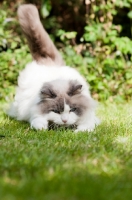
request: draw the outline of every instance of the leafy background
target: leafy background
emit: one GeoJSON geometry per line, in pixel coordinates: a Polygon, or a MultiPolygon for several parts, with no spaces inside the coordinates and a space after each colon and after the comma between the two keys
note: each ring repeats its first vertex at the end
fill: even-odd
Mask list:
{"type": "Polygon", "coordinates": [[[132,100],[132,40],[131,42],[132,34],[132,0],[69,0],[65,1],[61,0],[19,0],[11,1],[7,0],[0,2],[0,8],[1,12],[0,19],[0,100],[8,101],[12,99],[14,92],[15,85],[17,84],[17,77],[20,70],[24,68],[25,64],[32,59],[25,39],[21,31],[17,18],[17,9],[20,4],[25,3],[32,3],[37,6],[41,17],[41,21],[65,59],[67,65],[77,68],[90,84],[91,91],[94,98],[102,101],[106,100],[115,101],[132,100]]]}

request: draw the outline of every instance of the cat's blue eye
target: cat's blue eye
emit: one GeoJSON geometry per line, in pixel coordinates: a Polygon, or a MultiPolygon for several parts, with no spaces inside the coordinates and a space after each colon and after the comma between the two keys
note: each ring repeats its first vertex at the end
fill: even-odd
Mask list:
{"type": "Polygon", "coordinates": [[[75,112],[76,110],[76,108],[72,108],[71,107],[70,112],[75,112]]]}
{"type": "Polygon", "coordinates": [[[60,111],[56,110],[52,110],[52,112],[59,114],[60,114],[60,111]]]}

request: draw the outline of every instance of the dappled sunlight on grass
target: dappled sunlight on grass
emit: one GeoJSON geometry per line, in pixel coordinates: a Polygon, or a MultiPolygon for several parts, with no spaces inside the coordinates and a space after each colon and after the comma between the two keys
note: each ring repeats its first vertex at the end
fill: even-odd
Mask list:
{"type": "Polygon", "coordinates": [[[116,139],[117,144],[118,143],[120,143],[124,144],[128,142],[129,138],[130,137],[126,137],[118,136],[116,139]]]}

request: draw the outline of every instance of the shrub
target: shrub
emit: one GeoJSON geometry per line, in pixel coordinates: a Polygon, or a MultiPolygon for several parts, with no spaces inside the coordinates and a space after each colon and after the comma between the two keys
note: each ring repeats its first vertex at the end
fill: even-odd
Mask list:
{"type": "MultiPolygon", "coordinates": [[[[31,60],[31,55],[29,54],[29,50],[27,46],[23,42],[23,40],[19,37],[18,33],[13,30],[18,28],[18,23],[16,19],[17,18],[6,17],[9,13],[3,10],[5,10],[4,8],[2,11],[1,9],[0,26],[0,99],[6,98],[10,95],[8,94],[13,94],[14,88],[16,84],[19,71],[25,66],[25,64],[31,60]]],[[[2,7],[7,8],[7,4],[5,2],[2,7]]]]}

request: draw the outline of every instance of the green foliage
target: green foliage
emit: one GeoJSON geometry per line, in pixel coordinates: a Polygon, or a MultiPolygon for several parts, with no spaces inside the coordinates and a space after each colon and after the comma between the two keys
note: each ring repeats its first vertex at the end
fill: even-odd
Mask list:
{"type": "MultiPolygon", "coordinates": [[[[31,55],[29,54],[29,50],[27,46],[28,45],[23,44],[23,43],[19,35],[14,32],[12,28],[11,30],[10,27],[14,27],[17,28],[17,22],[15,18],[9,18],[8,19],[7,14],[10,14],[3,10],[1,11],[0,24],[0,99],[6,98],[7,100],[8,95],[13,93],[14,89],[14,85],[18,84],[17,83],[17,78],[20,70],[22,70],[27,63],[28,62],[31,60],[31,55]]],[[[4,7],[8,6],[5,3],[4,7]]]]}
{"type": "Polygon", "coordinates": [[[48,17],[50,13],[52,6],[51,8],[51,4],[50,0],[43,0],[42,3],[43,1],[41,8],[41,13],[44,18],[48,17]]]}
{"type": "MultiPolygon", "coordinates": [[[[86,19],[87,23],[84,29],[84,33],[80,40],[82,43],[81,45],[77,45],[72,48],[71,46],[64,48],[64,52],[66,61],[72,65],[74,64],[80,71],[84,75],[86,79],[89,83],[91,87],[92,92],[95,98],[105,100],[110,98],[111,100],[115,99],[120,100],[127,99],[131,99],[132,93],[132,42],[130,38],[126,37],[120,37],[120,33],[122,29],[120,25],[114,25],[112,22],[114,17],[117,12],[117,5],[121,7],[120,3],[124,3],[122,6],[126,6],[125,1],[117,1],[119,2],[111,1],[99,1],[101,2],[98,6],[94,1],[90,3],[92,7],[90,15],[86,19]],[[71,59],[69,57],[71,53],[71,59]],[[79,54],[76,53],[79,52],[79,54]]],[[[66,46],[69,42],[65,42],[66,46]]],[[[131,12],[128,13],[129,17],[131,12]]]]}
{"type": "Polygon", "coordinates": [[[19,74],[20,70],[22,70],[27,63],[31,60],[31,56],[28,52],[28,47],[23,45],[24,46],[20,49],[18,49],[12,50],[12,49],[6,52],[2,52],[0,55],[0,69],[1,67],[0,76],[0,99],[7,98],[7,95],[14,93],[14,86],[17,85],[17,78],[19,74]]]}
{"type": "MultiPolygon", "coordinates": [[[[81,0],[65,2],[61,0],[56,1],[50,0],[40,0],[42,1],[34,0],[30,1],[26,0],[22,0],[23,3],[35,3],[40,9],[40,11],[42,22],[56,44],[59,48],[66,62],[66,64],[77,68],[87,80],[89,82],[92,94],[97,99],[104,100],[109,99],[113,101],[115,99],[121,101],[125,99],[130,100],[132,96],[132,40],[126,35],[120,36],[124,26],[121,24],[114,24],[113,22],[117,15],[120,9],[126,8],[129,10],[126,14],[131,22],[131,10],[132,0],[114,0],[106,1],[102,0],[94,1],[89,1],[89,4],[82,4],[81,0]],[[64,28],[64,24],[69,24],[69,29],[65,30],[64,28]],[[59,13],[57,12],[65,9],[65,13],[59,13]],[[71,9],[76,11],[75,13],[71,13],[71,9]],[[84,10],[86,13],[83,17],[84,10]],[[78,16],[74,14],[78,12],[78,16]],[[70,22],[66,20],[70,18],[70,22]],[[72,27],[74,23],[75,28],[72,27]],[[81,31],[77,28],[81,28],[81,31]],[[80,18],[81,20],[81,26],[80,23],[80,18]]],[[[25,65],[25,64],[31,60],[31,56],[24,37],[21,32],[16,16],[16,11],[20,1],[16,1],[15,7],[8,0],[1,3],[0,30],[0,73],[0,98],[8,97],[12,90],[16,84],[18,73],[25,65]]],[[[132,34],[132,28],[130,28],[131,36],[132,34]]]]}
{"type": "Polygon", "coordinates": [[[94,68],[95,72],[94,74],[95,78],[94,81],[90,79],[90,75],[88,78],[89,82],[91,86],[94,84],[94,91],[99,94],[101,93],[101,98],[107,98],[115,95],[115,96],[123,98],[128,98],[132,94],[132,90],[131,86],[132,82],[132,69],[131,56],[129,60],[128,55],[132,55],[132,41],[127,37],[119,37],[117,32],[116,27],[111,26],[106,32],[103,24],[94,24],[94,23],[90,26],[86,26],[85,28],[85,32],[83,36],[83,39],[89,44],[83,53],[85,53],[84,54],[86,58],[87,55],[88,59],[93,59],[93,63],[88,63],[88,67],[89,69],[94,68]],[[129,73],[129,77],[125,75],[129,73]],[[86,52],[88,51],[89,53],[86,52]],[[93,65],[94,62],[94,67],[93,65]],[[103,91],[104,93],[101,92],[103,91]]]}

